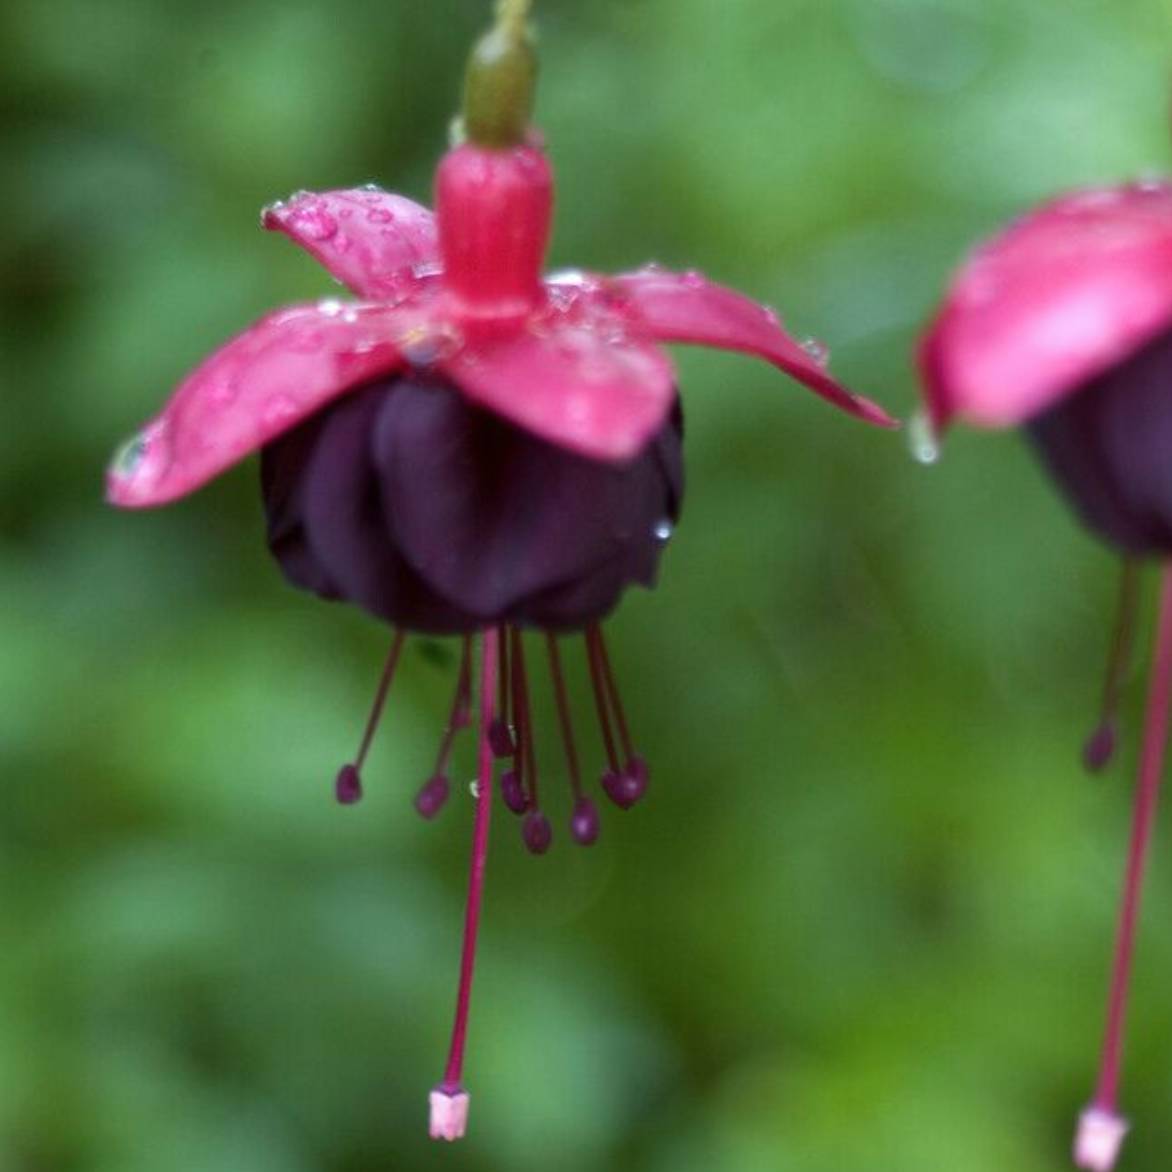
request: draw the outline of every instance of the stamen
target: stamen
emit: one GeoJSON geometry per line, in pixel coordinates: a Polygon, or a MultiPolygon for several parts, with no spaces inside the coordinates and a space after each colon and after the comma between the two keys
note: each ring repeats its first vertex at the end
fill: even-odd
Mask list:
{"type": "Polygon", "coordinates": [[[1139,565],[1134,561],[1124,560],[1120,577],[1116,615],[1100,707],[1099,723],[1084,745],[1083,758],[1086,768],[1094,773],[1103,769],[1111,759],[1116,747],[1118,727],[1118,712],[1123,691],[1131,668],[1139,595],[1139,565]]]}
{"type": "Polygon", "coordinates": [[[527,848],[534,854],[544,854],[552,840],[552,831],[546,817],[539,809],[538,775],[522,635],[516,627],[511,632],[512,644],[511,651],[514,676],[514,713],[519,743],[517,762],[517,777],[523,789],[528,812],[522,824],[522,836],[527,848]]]}
{"type": "Polygon", "coordinates": [[[601,784],[612,801],[621,808],[630,809],[646,792],[649,773],[645,760],[634,751],[628,727],[600,628],[595,623],[586,629],[586,643],[596,704],[610,768],[603,776],[601,784]],[[626,759],[625,767],[619,769],[607,714],[608,709],[612,712],[626,759]]]}
{"type": "Polygon", "coordinates": [[[495,757],[502,758],[513,756],[517,750],[514,736],[509,723],[509,699],[510,685],[508,628],[502,624],[499,628],[500,664],[498,694],[498,713],[490,727],[489,738],[495,757]]]}
{"type": "Polygon", "coordinates": [[[347,805],[356,803],[362,796],[361,771],[378,725],[406,636],[406,631],[396,630],[383,669],[358,752],[353,762],[344,765],[338,772],[335,782],[335,798],[341,804],[347,805]]]}
{"type": "Polygon", "coordinates": [[[1094,1098],[1080,1118],[1074,1149],[1075,1164],[1092,1172],[1111,1172],[1128,1125],[1116,1111],[1121,1065],[1123,1035],[1143,878],[1161,783],[1168,730],[1169,701],[1172,696],[1172,563],[1164,567],[1155,653],[1152,666],[1132,830],[1108,1005],[1108,1014],[1099,1075],[1094,1098]]]}
{"type": "Polygon", "coordinates": [[[480,724],[476,810],[459,984],[451,1042],[443,1081],[431,1091],[429,1132],[432,1138],[454,1141],[465,1134],[470,1097],[461,1084],[476,947],[484,886],[492,802],[493,753],[487,736],[494,714],[494,700],[497,684],[499,634],[496,627],[483,631],[480,691],[480,724]]]}
{"type": "Polygon", "coordinates": [[[435,817],[446,803],[450,792],[448,769],[451,753],[457,733],[471,723],[470,703],[471,681],[471,637],[466,635],[463,640],[462,651],[456,686],[444,734],[440,745],[432,774],[416,795],[415,806],[420,815],[429,820],[435,817]]]}
{"type": "Polygon", "coordinates": [[[546,638],[550,669],[570,783],[575,801],[571,821],[571,834],[580,845],[592,845],[597,839],[600,828],[597,812],[592,801],[583,794],[568,700],[556,637],[551,633],[547,633],[546,638]]]}

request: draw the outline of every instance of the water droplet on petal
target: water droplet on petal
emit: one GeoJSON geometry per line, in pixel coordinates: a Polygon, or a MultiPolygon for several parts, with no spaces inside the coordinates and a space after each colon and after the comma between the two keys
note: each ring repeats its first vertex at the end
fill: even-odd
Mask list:
{"type": "Polygon", "coordinates": [[[145,433],[140,432],[126,440],[116,451],[110,465],[110,471],[115,475],[121,478],[129,478],[134,476],[141,466],[149,447],[149,442],[145,433]]]}
{"type": "Polygon", "coordinates": [[[296,402],[289,394],[278,394],[271,397],[264,405],[262,412],[262,423],[266,429],[279,427],[291,420],[298,414],[298,408],[296,402]]]}
{"type": "Polygon", "coordinates": [[[674,527],[671,521],[664,517],[653,526],[653,535],[658,542],[665,543],[671,539],[674,531],[674,527]]]}
{"type": "Polygon", "coordinates": [[[333,236],[338,230],[337,221],[321,203],[310,202],[300,206],[294,207],[289,216],[290,226],[308,239],[316,241],[324,241],[333,236]]]}
{"type": "Polygon", "coordinates": [[[684,273],[683,280],[684,285],[689,288],[696,289],[703,288],[706,283],[704,276],[698,270],[690,269],[684,273]]]}
{"type": "Polygon", "coordinates": [[[829,351],[825,344],[819,340],[811,337],[804,339],[801,343],[802,349],[820,366],[825,367],[829,360],[829,351]]]}
{"type": "Polygon", "coordinates": [[[343,314],[344,304],[341,300],[334,298],[321,299],[317,304],[317,308],[318,312],[327,317],[337,317],[343,314]]]}
{"type": "Polygon", "coordinates": [[[919,463],[926,465],[936,464],[940,457],[940,449],[939,438],[927,413],[921,410],[914,413],[909,422],[908,431],[908,440],[912,457],[919,463]]]}
{"type": "Polygon", "coordinates": [[[406,361],[415,367],[424,368],[431,366],[454,353],[462,345],[463,339],[460,333],[452,326],[441,323],[431,326],[421,326],[408,332],[399,342],[399,349],[406,361]]]}

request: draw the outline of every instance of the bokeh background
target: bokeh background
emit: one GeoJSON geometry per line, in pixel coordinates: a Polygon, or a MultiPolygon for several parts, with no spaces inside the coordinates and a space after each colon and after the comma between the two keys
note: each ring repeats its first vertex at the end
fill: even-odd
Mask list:
{"type": "MultiPolygon", "coordinates": [[[[425,1139],[425,1093],[441,1071],[455,980],[472,802],[458,799],[429,827],[409,804],[430,766],[455,664],[451,645],[410,643],[358,809],[332,804],[331,775],[355,746],[387,640],[365,617],[291,592],[266,558],[252,466],[159,514],[116,514],[100,500],[104,460],[202,354],[272,305],[330,293],[329,277],[285,241],[257,231],[257,209],[291,190],[375,181],[424,200],[486,0],[3,0],[0,9],[0,1160],[2,1172],[366,1172],[429,1169],[589,1172],[1048,1172],[1066,1167],[1070,1127],[1094,1074],[1141,696],[1136,672],[1117,767],[1088,780],[1076,756],[1093,719],[1114,594],[1112,558],[1079,531],[1017,437],[955,435],[938,467],[913,465],[903,441],[843,418],[769,369],[729,354],[678,353],[688,420],[690,498],[656,593],[632,593],[611,626],[613,649],[654,787],[635,812],[607,812],[602,841],[588,852],[560,840],[545,859],[528,857],[508,816],[497,817],[467,1076],[475,1097],[469,1140],[453,1150],[425,1139]]],[[[951,266],[971,241],[1054,189],[1168,168],[1169,0],[538,0],[543,61],[540,115],[561,184],[552,264],[617,270],[650,260],[699,268],[780,307],[792,329],[830,342],[838,374],[903,415],[915,404],[909,349],[951,266]]],[[[1153,1172],[1172,1163],[1172,839],[1162,827],[1146,909],[1124,1101],[1137,1124],[1122,1167],[1153,1172]]],[[[575,654],[577,708],[589,711],[575,654]]]]}

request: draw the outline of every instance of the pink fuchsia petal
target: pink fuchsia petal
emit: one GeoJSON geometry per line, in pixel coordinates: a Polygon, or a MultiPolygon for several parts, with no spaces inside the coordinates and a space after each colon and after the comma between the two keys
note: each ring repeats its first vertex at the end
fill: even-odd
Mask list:
{"type": "Polygon", "coordinates": [[[661,428],[675,399],[674,370],[667,356],[650,343],[601,331],[588,324],[558,320],[512,332],[484,334],[440,363],[468,398],[540,437],[593,459],[619,461],[633,458],[661,428]]]}
{"type": "Polygon", "coordinates": [[[784,331],[775,313],[731,289],[711,282],[696,272],[682,274],[651,268],[613,278],[607,284],[627,301],[628,310],[657,340],[699,344],[742,352],[764,358],[841,409],[872,423],[887,427],[898,427],[898,422],[872,402],[845,389],[825,372],[826,354],[820,346],[809,344],[808,350],[784,331]]]}
{"type": "Polygon", "coordinates": [[[318,193],[302,192],[264,208],[260,221],[266,229],[282,231],[319,261],[331,274],[361,297],[373,300],[390,298],[410,284],[413,270],[437,265],[439,256],[435,220],[430,210],[404,197],[369,187],[318,193]]]}
{"type": "Polygon", "coordinates": [[[958,272],[938,314],[921,342],[920,359],[929,413],[938,428],[956,415],[974,424],[992,427],[1012,426],[1032,417],[1123,359],[1172,325],[1172,186],[1166,182],[1073,192],[1040,208],[976,251],[958,272]]]}
{"type": "Polygon", "coordinates": [[[290,307],[264,317],[210,356],[178,388],[160,414],[119,451],[107,477],[107,500],[122,507],[152,507],[188,494],[237,461],[290,428],[351,387],[398,369],[429,328],[425,310],[326,300],[316,304],[290,307]]]}

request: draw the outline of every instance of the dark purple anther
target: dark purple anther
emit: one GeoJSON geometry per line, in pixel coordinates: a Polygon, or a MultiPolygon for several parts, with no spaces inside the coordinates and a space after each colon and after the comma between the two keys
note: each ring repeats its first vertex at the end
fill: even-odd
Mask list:
{"type": "Polygon", "coordinates": [[[592,845],[597,840],[600,830],[600,821],[596,806],[589,798],[581,797],[575,804],[571,819],[570,827],[572,836],[577,843],[584,846],[592,845]]]}
{"type": "Polygon", "coordinates": [[[510,769],[503,772],[500,778],[501,795],[508,809],[515,814],[519,815],[524,813],[528,807],[528,801],[523,787],[515,770],[510,769]]]}
{"type": "Polygon", "coordinates": [[[532,854],[542,855],[548,851],[552,841],[552,829],[548,819],[540,810],[533,810],[525,817],[522,828],[522,835],[526,847],[532,854]]]}
{"type": "Polygon", "coordinates": [[[512,729],[506,722],[498,718],[493,720],[488,733],[489,744],[494,756],[499,759],[513,756],[516,751],[516,744],[512,729]]]}
{"type": "Polygon", "coordinates": [[[338,803],[344,805],[356,804],[363,796],[362,784],[358,769],[352,764],[347,764],[338,771],[335,782],[335,796],[338,803]]]}
{"type": "Polygon", "coordinates": [[[625,810],[635,805],[645,793],[647,784],[647,773],[645,765],[640,770],[636,765],[641,759],[633,758],[626,769],[617,773],[609,769],[600,780],[604,791],[614,804],[625,810]],[[632,765],[637,767],[632,772],[632,765]]]}
{"type": "Polygon", "coordinates": [[[1116,746],[1116,730],[1113,723],[1102,723],[1091,735],[1085,743],[1083,750],[1083,763],[1090,772],[1099,772],[1109,763],[1114,754],[1116,746]]]}
{"type": "Polygon", "coordinates": [[[438,814],[445,804],[448,798],[450,790],[448,779],[443,775],[435,775],[426,782],[417,793],[415,800],[415,806],[419,814],[426,819],[432,819],[438,814]]]}

